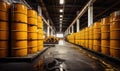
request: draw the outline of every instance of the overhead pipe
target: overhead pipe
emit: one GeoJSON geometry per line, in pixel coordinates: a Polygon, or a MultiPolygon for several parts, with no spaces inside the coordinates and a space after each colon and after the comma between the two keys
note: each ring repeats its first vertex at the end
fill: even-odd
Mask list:
{"type": "Polygon", "coordinates": [[[97,0],[90,0],[79,13],[76,18],[75,18],[71,24],[66,30],[65,33],[74,23],[75,25],[75,23],[77,20],[78,19],[87,11],[88,7],[90,4],[95,2],[97,0]]]}

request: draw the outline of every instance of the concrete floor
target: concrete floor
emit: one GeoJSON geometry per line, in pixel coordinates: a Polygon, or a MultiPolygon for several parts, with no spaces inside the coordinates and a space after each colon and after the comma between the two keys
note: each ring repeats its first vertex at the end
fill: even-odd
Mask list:
{"type": "Polygon", "coordinates": [[[40,57],[34,61],[30,63],[23,62],[17,63],[10,63],[12,62],[6,63],[0,63],[0,71],[46,71],[43,69],[44,61],[48,58],[59,58],[65,60],[66,68],[67,71],[120,71],[120,70],[118,70],[110,64],[109,64],[106,62],[90,54],[89,54],[85,51],[79,48],[79,47],[72,44],[66,42],[62,40],[60,40],[59,44],[54,47],[50,47],[47,51],[43,53],[41,57],[40,57]]]}

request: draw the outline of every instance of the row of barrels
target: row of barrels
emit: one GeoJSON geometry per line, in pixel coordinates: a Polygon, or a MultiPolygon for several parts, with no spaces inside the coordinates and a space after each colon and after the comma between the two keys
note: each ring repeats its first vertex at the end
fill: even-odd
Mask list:
{"type": "Polygon", "coordinates": [[[15,57],[21,57],[29,55],[27,54],[32,54],[37,52],[43,49],[43,29],[42,20],[41,16],[38,16],[36,11],[31,9],[28,9],[24,4],[16,3],[10,5],[5,2],[0,2],[0,57],[6,57],[10,56],[15,57]]]}
{"type": "Polygon", "coordinates": [[[76,33],[72,33],[72,34],[67,36],[68,41],[72,43],[76,43],[75,44],[83,46],[87,48],[96,52],[100,52],[106,55],[116,58],[120,59],[120,54],[119,56],[120,52],[120,11],[116,11],[112,13],[111,12],[110,16],[103,18],[100,20],[96,22],[92,25],[76,33]]]}
{"type": "Polygon", "coordinates": [[[59,40],[60,39],[54,36],[50,36],[44,39],[45,44],[46,43],[58,43],[59,40]]]}

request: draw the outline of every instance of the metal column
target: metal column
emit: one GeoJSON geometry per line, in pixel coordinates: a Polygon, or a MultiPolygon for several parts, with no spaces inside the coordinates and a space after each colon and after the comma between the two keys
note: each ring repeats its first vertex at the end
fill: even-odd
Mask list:
{"type": "Polygon", "coordinates": [[[74,33],[74,24],[72,27],[72,33],[74,33]]]}
{"type": "Polygon", "coordinates": [[[69,34],[71,34],[70,28],[67,30],[69,30],[69,34]]]}
{"type": "MultiPolygon", "coordinates": [[[[51,27],[47,26],[47,35],[49,38],[50,34],[50,28],[51,27]]],[[[49,25],[49,21],[48,19],[48,23],[49,25]]]]}
{"type": "Polygon", "coordinates": [[[78,33],[80,28],[79,29],[80,25],[80,22],[78,18],[77,23],[76,27],[78,27],[76,29],[78,33]]]}
{"type": "Polygon", "coordinates": [[[88,25],[89,27],[92,23],[93,25],[93,4],[91,4],[93,3],[89,4],[88,9],[88,25]]]}

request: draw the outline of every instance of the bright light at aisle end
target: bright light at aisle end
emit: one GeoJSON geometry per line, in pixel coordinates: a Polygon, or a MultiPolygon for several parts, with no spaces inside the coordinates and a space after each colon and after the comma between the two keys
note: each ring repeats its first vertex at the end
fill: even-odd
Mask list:
{"type": "Polygon", "coordinates": [[[63,12],[63,9],[60,9],[60,12],[63,12]]]}
{"type": "Polygon", "coordinates": [[[63,33],[58,33],[57,32],[56,37],[61,38],[63,38],[63,36],[64,38],[63,33]]]}
{"type": "Polygon", "coordinates": [[[63,17],[63,15],[60,15],[60,17],[63,17]]]}
{"type": "Polygon", "coordinates": [[[60,4],[64,4],[64,0],[60,0],[60,4]]]}

